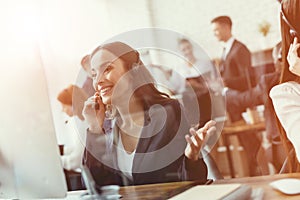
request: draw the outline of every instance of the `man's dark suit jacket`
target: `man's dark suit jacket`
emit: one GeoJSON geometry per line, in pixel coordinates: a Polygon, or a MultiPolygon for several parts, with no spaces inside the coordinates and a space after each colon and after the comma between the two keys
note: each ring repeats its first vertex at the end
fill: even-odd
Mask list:
{"type": "Polygon", "coordinates": [[[133,185],[166,182],[189,180],[201,180],[205,181],[207,177],[207,167],[202,158],[197,161],[191,161],[185,157],[184,152],[186,145],[185,136],[189,131],[189,126],[185,117],[185,113],[181,111],[181,106],[177,100],[171,100],[167,103],[157,107],[145,112],[145,125],[142,131],[136,150],[133,161],[132,170],[133,181],[126,178],[118,168],[117,155],[118,134],[114,133],[113,128],[118,125],[109,121],[104,121],[104,130],[105,134],[99,134],[87,133],[87,142],[83,162],[89,168],[97,186],[114,184],[121,185],[133,185]]]}
{"type": "MultiPolygon", "coordinates": [[[[266,126],[266,130],[269,140],[274,139],[279,136],[279,131],[277,125],[276,118],[274,114],[275,113],[271,98],[269,97],[269,93],[272,87],[279,83],[280,72],[274,72],[272,73],[264,74],[260,79],[259,83],[253,88],[244,92],[240,92],[235,90],[228,90],[226,93],[226,99],[227,97],[226,105],[228,109],[233,110],[235,109],[244,110],[248,107],[251,107],[259,105],[264,105],[265,109],[264,113],[266,126]]],[[[240,111],[235,111],[238,112],[240,111]]]]}
{"type": "Polygon", "coordinates": [[[244,91],[248,89],[249,89],[249,87],[247,83],[247,74],[245,73],[248,73],[250,78],[251,56],[251,54],[247,47],[242,43],[237,40],[234,40],[234,41],[231,48],[226,57],[225,60],[222,61],[222,65],[220,69],[220,72],[225,85],[228,88],[240,91],[244,91]]]}

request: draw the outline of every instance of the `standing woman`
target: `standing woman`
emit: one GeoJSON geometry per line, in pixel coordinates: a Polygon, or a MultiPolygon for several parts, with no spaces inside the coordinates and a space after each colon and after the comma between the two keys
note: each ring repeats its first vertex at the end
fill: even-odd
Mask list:
{"type": "Polygon", "coordinates": [[[290,172],[295,171],[300,159],[300,119],[300,79],[299,75],[300,69],[300,50],[298,42],[300,38],[300,25],[299,21],[300,17],[300,0],[283,0],[281,3],[281,9],[280,13],[282,42],[282,55],[283,67],[281,75],[281,83],[271,89],[270,96],[272,99],[277,116],[285,132],[282,135],[288,151],[293,153],[289,155],[290,166],[289,170],[290,172]],[[296,156],[297,159],[292,159],[293,155],[296,156]],[[294,149],[295,153],[289,149],[294,149]],[[288,143],[291,142],[292,146],[288,143]]]}
{"type": "Polygon", "coordinates": [[[140,59],[138,52],[126,44],[119,42],[113,42],[98,47],[91,53],[91,69],[94,86],[97,92],[85,102],[83,114],[88,124],[87,143],[83,162],[88,166],[98,186],[111,184],[126,185],[132,185],[187,180],[207,180],[207,168],[201,156],[199,157],[203,137],[215,130],[215,122],[211,121],[197,131],[192,128],[189,132],[189,127],[180,103],[157,90],[152,77],[140,59]]]}

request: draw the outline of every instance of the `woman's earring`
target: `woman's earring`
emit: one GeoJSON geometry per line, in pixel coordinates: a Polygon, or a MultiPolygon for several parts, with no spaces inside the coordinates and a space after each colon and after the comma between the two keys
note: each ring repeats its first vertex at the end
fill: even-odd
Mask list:
{"type": "Polygon", "coordinates": [[[137,69],[138,71],[139,63],[133,63],[132,68],[132,69],[136,71],[137,69]]]}
{"type": "Polygon", "coordinates": [[[105,117],[108,119],[113,119],[115,116],[115,112],[116,114],[115,109],[111,104],[107,104],[106,106],[105,117]]]}

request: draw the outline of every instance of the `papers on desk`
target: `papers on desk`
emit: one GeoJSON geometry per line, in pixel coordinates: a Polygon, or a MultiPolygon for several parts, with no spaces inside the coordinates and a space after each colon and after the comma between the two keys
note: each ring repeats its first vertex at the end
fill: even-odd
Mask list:
{"type": "Polygon", "coordinates": [[[300,194],[300,179],[292,178],[285,178],[287,179],[282,179],[275,181],[272,182],[271,181],[270,186],[279,191],[285,194],[292,195],[300,194]]]}
{"type": "Polygon", "coordinates": [[[190,199],[188,200],[209,199],[214,199],[212,200],[219,199],[230,200],[237,199],[241,200],[245,199],[249,199],[251,195],[251,187],[246,185],[240,184],[214,184],[212,185],[201,185],[193,187],[189,189],[182,193],[170,198],[170,200],[183,200],[190,199]]]}
{"type": "Polygon", "coordinates": [[[78,190],[76,191],[71,191],[67,192],[67,196],[64,198],[47,199],[43,199],[46,200],[81,200],[85,198],[82,198],[82,195],[88,192],[86,191],[88,190],[78,190]]]}

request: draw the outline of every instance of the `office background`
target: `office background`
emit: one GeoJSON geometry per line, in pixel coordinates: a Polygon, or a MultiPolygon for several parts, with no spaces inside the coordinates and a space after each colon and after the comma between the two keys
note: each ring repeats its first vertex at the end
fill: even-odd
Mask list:
{"type": "MultiPolygon", "coordinates": [[[[280,40],[279,23],[279,3],[275,0],[254,0],[250,1],[242,0],[191,0],[187,1],[181,0],[132,0],[128,1],[118,0],[31,0],[24,1],[18,0],[5,1],[0,1],[0,20],[2,27],[0,41],[2,45],[0,54],[4,61],[0,68],[3,75],[10,68],[14,68],[16,72],[16,80],[22,77],[18,73],[18,67],[28,67],[34,65],[43,65],[46,71],[50,97],[56,127],[58,134],[64,126],[63,122],[65,117],[61,110],[61,106],[56,99],[57,93],[71,83],[83,81],[76,79],[81,68],[80,63],[81,58],[88,53],[95,47],[115,35],[141,28],[158,27],[178,32],[193,40],[205,50],[210,58],[220,57],[222,49],[220,45],[213,35],[210,23],[211,19],[219,15],[230,15],[233,21],[233,32],[234,36],[245,43],[252,52],[274,46],[280,40]],[[259,32],[259,25],[264,22],[271,23],[270,33],[265,37],[259,32]],[[38,61],[33,63],[28,61],[28,56],[38,61]]],[[[6,80],[2,79],[0,84],[5,84],[6,80]]],[[[154,57],[152,62],[159,62],[154,57]]],[[[8,94],[1,94],[3,99],[8,94]]]]}

